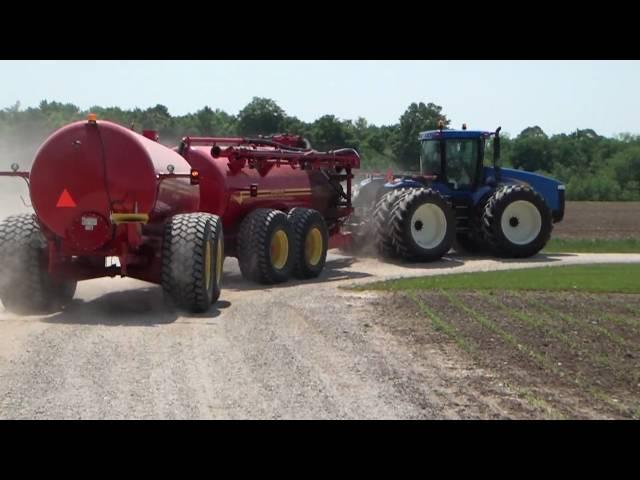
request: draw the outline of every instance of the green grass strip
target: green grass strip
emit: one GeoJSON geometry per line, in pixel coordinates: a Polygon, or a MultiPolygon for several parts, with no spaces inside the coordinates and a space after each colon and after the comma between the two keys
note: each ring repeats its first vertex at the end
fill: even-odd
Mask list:
{"type": "Polygon", "coordinates": [[[407,278],[374,283],[353,287],[358,290],[439,290],[454,289],[477,290],[491,289],[508,290],[540,290],[581,291],[597,293],[640,293],[640,264],[601,264],[592,265],[553,266],[497,271],[436,275],[414,278],[407,278]]]}

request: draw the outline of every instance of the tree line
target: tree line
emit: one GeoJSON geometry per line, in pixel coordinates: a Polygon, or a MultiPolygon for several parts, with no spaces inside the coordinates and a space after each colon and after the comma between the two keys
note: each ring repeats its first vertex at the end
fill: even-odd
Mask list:
{"type": "MultiPolygon", "coordinates": [[[[184,135],[240,136],[289,132],[302,135],[308,138],[315,149],[322,150],[345,147],[356,148],[362,157],[362,170],[383,171],[390,167],[396,170],[414,171],[418,169],[419,145],[417,138],[419,132],[437,128],[441,120],[447,128],[452,125],[440,106],[430,103],[411,103],[396,124],[376,126],[361,117],[354,120],[339,119],[334,115],[324,115],[312,122],[306,122],[288,114],[272,99],[255,97],[235,115],[206,106],[196,112],[180,116],[172,116],[165,105],[158,105],[145,109],[124,110],[118,107],[94,106],[85,111],[70,103],[42,101],[38,107],[22,109],[19,102],[0,111],[0,159],[4,165],[14,161],[29,161],[44,138],[55,129],[69,122],[84,119],[89,112],[96,113],[99,119],[110,120],[130,127],[137,131],[148,128],[158,130],[161,143],[173,145],[184,135]]],[[[589,129],[549,136],[538,126],[531,126],[514,137],[502,133],[502,164],[558,178],[567,184],[567,197],[571,200],[627,201],[640,199],[640,135],[622,134],[612,137],[604,137],[589,129]]],[[[496,126],[482,126],[490,130],[496,126]]]]}

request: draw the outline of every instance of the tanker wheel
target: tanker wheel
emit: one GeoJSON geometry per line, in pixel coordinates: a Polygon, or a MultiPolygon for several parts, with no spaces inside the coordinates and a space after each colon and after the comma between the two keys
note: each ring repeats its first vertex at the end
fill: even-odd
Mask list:
{"type": "Polygon", "coordinates": [[[402,258],[409,261],[431,261],[439,259],[449,251],[455,239],[456,222],[454,213],[446,201],[437,191],[427,188],[418,188],[411,190],[394,204],[389,224],[393,241],[393,245],[398,255],[402,258]]]}
{"type": "Polygon", "coordinates": [[[51,313],[60,310],[70,303],[75,293],[77,282],[73,281],[55,279],[50,276],[47,269],[48,258],[47,254],[46,241],[34,216],[30,214],[25,214],[7,217],[0,225],[0,263],[3,267],[3,273],[0,279],[0,297],[6,310],[13,313],[26,315],[51,313]]]}
{"type": "Polygon", "coordinates": [[[520,258],[529,257],[534,255],[544,248],[550,237],[553,227],[551,212],[541,195],[530,188],[522,185],[506,185],[495,192],[485,207],[483,218],[483,226],[484,232],[491,249],[496,256],[520,258]]]}
{"type": "Polygon", "coordinates": [[[224,240],[222,222],[218,216],[205,213],[190,213],[173,216],[164,226],[162,253],[162,273],[161,282],[165,298],[170,306],[196,313],[206,312],[220,298],[224,255],[224,240]]]}
{"type": "Polygon", "coordinates": [[[238,259],[241,272],[245,279],[264,284],[272,284],[286,281],[292,272],[293,264],[293,235],[291,226],[285,213],[274,209],[259,208],[250,213],[241,223],[238,235],[238,259]]]}
{"type": "Polygon", "coordinates": [[[321,273],[325,265],[329,239],[328,230],[324,219],[320,213],[316,210],[304,208],[293,208],[288,215],[288,219],[293,231],[293,249],[292,253],[293,261],[293,267],[292,272],[295,277],[301,279],[315,278],[321,273]]]}

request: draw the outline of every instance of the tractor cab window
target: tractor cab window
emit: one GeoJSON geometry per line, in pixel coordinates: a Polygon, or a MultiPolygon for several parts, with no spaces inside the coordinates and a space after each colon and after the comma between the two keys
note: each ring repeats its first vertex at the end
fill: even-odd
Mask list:
{"type": "Polygon", "coordinates": [[[465,189],[472,188],[475,179],[478,157],[478,141],[475,139],[450,139],[446,141],[446,147],[447,181],[452,184],[457,189],[465,189]]]}
{"type": "Polygon", "coordinates": [[[494,154],[494,137],[490,137],[483,140],[484,150],[483,156],[487,165],[491,164],[494,154]]]}
{"type": "Polygon", "coordinates": [[[440,141],[434,140],[422,142],[420,158],[420,170],[421,174],[439,176],[441,173],[441,146],[440,141]]]}

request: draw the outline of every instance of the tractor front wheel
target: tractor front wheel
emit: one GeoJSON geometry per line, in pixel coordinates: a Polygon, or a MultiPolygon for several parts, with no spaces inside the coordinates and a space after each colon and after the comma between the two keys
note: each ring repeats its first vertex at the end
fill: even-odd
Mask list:
{"type": "Polygon", "coordinates": [[[501,257],[508,257],[523,258],[532,256],[542,250],[548,241],[553,227],[551,213],[544,200],[537,192],[524,185],[508,185],[497,190],[486,205],[483,217],[483,228],[485,236],[494,254],[501,257]]]}
{"type": "Polygon", "coordinates": [[[30,214],[24,214],[7,217],[0,225],[0,264],[3,268],[3,274],[0,280],[0,297],[5,309],[13,313],[25,315],[40,314],[47,314],[60,310],[70,303],[75,293],[77,281],[55,279],[48,273],[46,241],[34,216],[30,214]]]}

